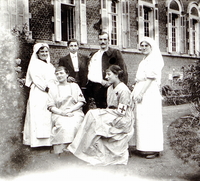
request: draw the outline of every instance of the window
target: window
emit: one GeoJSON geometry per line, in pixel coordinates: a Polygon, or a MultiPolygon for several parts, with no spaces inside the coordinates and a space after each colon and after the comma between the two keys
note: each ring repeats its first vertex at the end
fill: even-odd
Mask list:
{"type": "Polygon", "coordinates": [[[172,25],[172,51],[175,52],[177,51],[177,43],[178,37],[177,39],[178,35],[177,32],[178,34],[178,16],[176,14],[172,14],[172,23],[171,21],[172,25]]]}
{"type": "Polygon", "coordinates": [[[198,7],[196,3],[190,3],[188,7],[189,21],[189,54],[192,55],[200,55],[199,53],[200,51],[199,40],[200,36],[199,38],[200,31],[199,28],[200,30],[200,25],[199,21],[200,13],[198,9],[198,7]]]}
{"type": "Polygon", "coordinates": [[[186,42],[185,41],[186,37],[185,30],[185,22],[184,15],[182,15],[182,8],[183,10],[181,3],[180,4],[179,0],[171,0],[166,3],[168,11],[167,12],[167,34],[167,47],[168,47],[167,51],[170,53],[184,53],[186,48],[185,47],[186,42]]]}
{"type": "Polygon", "coordinates": [[[130,23],[129,8],[129,1],[125,0],[127,1],[122,1],[122,34],[123,44],[123,48],[126,48],[130,46],[130,23]]]}
{"type": "Polygon", "coordinates": [[[130,38],[130,27],[129,18],[130,20],[129,13],[129,0],[114,1],[110,0],[101,0],[101,18],[102,22],[101,27],[101,31],[105,31],[109,33],[110,37],[110,44],[114,46],[118,46],[121,47],[126,48],[129,46],[130,38]]]}
{"type": "Polygon", "coordinates": [[[151,21],[150,23],[151,12],[150,8],[146,7],[144,7],[144,36],[150,37],[150,29],[151,21]]]}
{"type": "Polygon", "coordinates": [[[74,12],[74,8],[73,6],[69,6],[64,4],[61,4],[61,27],[62,37],[62,41],[68,41],[70,39],[75,38],[75,27],[74,23],[75,19],[74,12]]]}
{"type": "Polygon", "coordinates": [[[138,43],[145,37],[150,37],[156,40],[157,43],[159,43],[159,33],[158,16],[158,11],[156,1],[144,1],[140,0],[138,4],[138,43]]]}
{"type": "Polygon", "coordinates": [[[0,1],[0,16],[4,18],[1,18],[0,20],[0,24],[1,28],[5,28],[7,30],[11,30],[15,27],[17,26],[17,28],[21,31],[25,24],[26,24],[28,29],[26,30],[29,30],[29,12],[28,1],[26,0],[10,0],[8,1],[0,1]]]}
{"type": "Polygon", "coordinates": [[[78,40],[83,44],[87,43],[87,35],[86,16],[86,0],[79,0],[79,6],[75,4],[75,0],[52,0],[52,1],[54,5],[54,36],[53,40],[58,41],[67,41],[72,38],[76,38],[78,40]],[[74,10],[78,8],[80,9],[78,10],[74,10]]]}
{"type": "Polygon", "coordinates": [[[196,52],[196,44],[197,40],[196,42],[197,32],[197,28],[198,22],[197,24],[198,21],[194,19],[192,19],[191,26],[191,33],[192,31],[191,35],[192,34],[191,38],[192,44],[192,48],[193,52],[191,53],[195,54],[196,52]]]}
{"type": "Polygon", "coordinates": [[[117,45],[117,9],[116,2],[112,2],[111,5],[111,26],[112,24],[111,29],[111,45],[117,45]]]}

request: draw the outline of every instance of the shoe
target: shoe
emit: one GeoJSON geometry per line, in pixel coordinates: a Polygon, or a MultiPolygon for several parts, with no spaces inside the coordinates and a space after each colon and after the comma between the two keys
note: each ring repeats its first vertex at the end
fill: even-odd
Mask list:
{"type": "Polygon", "coordinates": [[[158,157],[159,157],[159,153],[155,153],[155,154],[146,155],[146,157],[144,158],[148,159],[152,159],[158,157]]]}
{"type": "Polygon", "coordinates": [[[61,153],[58,153],[57,156],[58,159],[62,158],[61,157],[61,153]]]}
{"type": "Polygon", "coordinates": [[[66,152],[71,152],[66,148],[64,148],[63,151],[66,152]]]}

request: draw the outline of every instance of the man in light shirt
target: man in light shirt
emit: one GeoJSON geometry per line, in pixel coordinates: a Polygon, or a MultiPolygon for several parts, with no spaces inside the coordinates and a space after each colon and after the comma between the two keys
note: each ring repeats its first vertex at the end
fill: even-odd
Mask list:
{"type": "Polygon", "coordinates": [[[69,81],[76,82],[80,87],[85,97],[85,91],[87,82],[88,68],[88,60],[89,60],[87,56],[82,54],[78,52],[79,48],[79,44],[77,40],[76,39],[72,39],[68,41],[68,47],[69,53],[67,56],[60,58],[59,62],[59,66],[64,66],[69,72],[68,82],[69,81]]]}
{"type": "Polygon", "coordinates": [[[122,81],[126,84],[127,84],[128,78],[127,69],[124,60],[120,51],[116,49],[109,47],[109,36],[107,32],[101,32],[99,35],[99,42],[100,48],[97,52],[91,53],[88,67],[88,83],[86,87],[87,87],[87,96],[89,97],[93,97],[97,108],[106,108],[107,106],[106,100],[107,88],[109,85],[105,79],[106,71],[109,67],[109,66],[114,65],[112,64],[118,65],[122,68],[123,72],[123,74],[122,81]]]}

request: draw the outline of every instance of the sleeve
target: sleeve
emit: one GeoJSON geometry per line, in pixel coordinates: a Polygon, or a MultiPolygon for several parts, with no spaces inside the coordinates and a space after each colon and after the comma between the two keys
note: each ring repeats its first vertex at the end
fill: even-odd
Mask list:
{"type": "Polygon", "coordinates": [[[41,90],[44,91],[48,89],[48,87],[44,77],[44,75],[43,75],[45,70],[42,70],[42,69],[39,65],[35,64],[37,66],[32,66],[32,68],[30,70],[30,75],[34,84],[41,90]]]}
{"type": "Polygon", "coordinates": [[[86,103],[84,96],[79,86],[77,85],[79,84],[73,83],[73,87],[72,87],[74,90],[72,92],[74,98],[77,102],[81,102],[86,103]]]}
{"type": "Polygon", "coordinates": [[[119,100],[119,104],[123,104],[129,106],[130,104],[130,91],[128,90],[122,90],[120,94],[119,100]]]}
{"type": "Polygon", "coordinates": [[[158,74],[159,74],[160,70],[159,65],[158,67],[155,61],[151,61],[149,64],[149,65],[146,66],[146,69],[145,73],[146,71],[146,76],[147,78],[156,79],[158,74]]]}
{"type": "Polygon", "coordinates": [[[86,86],[88,79],[87,80],[88,71],[89,59],[88,57],[84,55],[83,57],[82,55],[81,62],[81,66],[79,72],[80,83],[80,87],[84,89],[86,86]]]}
{"type": "Polygon", "coordinates": [[[60,60],[59,58],[59,66],[64,66],[64,62],[62,57],[60,60]]]}
{"type": "Polygon", "coordinates": [[[126,85],[128,81],[128,74],[126,65],[121,53],[119,50],[116,50],[116,56],[118,61],[118,65],[122,68],[123,72],[123,76],[122,80],[126,85]]]}
{"type": "Polygon", "coordinates": [[[47,109],[50,110],[51,110],[52,107],[60,108],[62,104],[62,101],[59,101],[59,96],[58,98],[59,92],[58,94],[58,89],[55,89],[53,93],[52,91],[51,94],[48,94],[47,109]]]}
{"type": "Polygon", "coordinates": [[[53,99],[52,96],[49,96],[47,103],[47,109],[50,110],[51,110],[52,107],[55,107],[55,104],[53,99]]]}

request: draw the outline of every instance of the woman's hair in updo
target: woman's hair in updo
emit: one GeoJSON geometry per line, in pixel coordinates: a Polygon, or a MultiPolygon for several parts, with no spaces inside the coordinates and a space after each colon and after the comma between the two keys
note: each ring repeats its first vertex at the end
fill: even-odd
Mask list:
{"type": "Polygon", "coordinates": [[[121,80],[123,76],[123,70],[119,67],[121,66],[116,65],[112,65],[106,70],[109,70],[113,72],[115,74],[119,76],[117,77],[121,80]]]}
{"type": "Polygon", "coordinates": [[[59,66],[55,69],[55,73],[56,72],[63,70],[64,70],[66,74],[69,74],[69,70],[67,69],[63,66],[59,66]]]}

